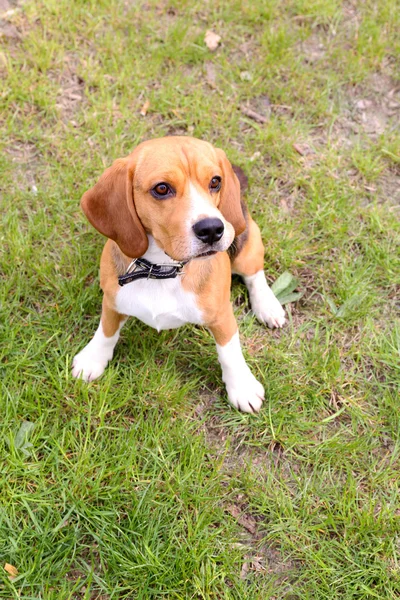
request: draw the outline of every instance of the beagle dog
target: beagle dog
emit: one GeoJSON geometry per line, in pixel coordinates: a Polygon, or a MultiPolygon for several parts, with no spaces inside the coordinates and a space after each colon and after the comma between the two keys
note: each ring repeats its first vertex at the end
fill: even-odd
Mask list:
{"type": "Polygon", "coordinates": [[[285,322],[284,310],[267,284],[263,268],[264,250],[259,229],[248,213],[241,199],[240,181],[224,152],[208,143],[191,137],[173,136],[142,142],[129,156],[117,160],[103,174],[95,185],[82,196],[81,206],[91,224],[101,233],[109,238],[105,244],[100,263],[100,284],[104,294],[100,324],[91,341],[73,360],[72,376],[90,381],[100,377],[111,359],[123,325],[129,316],[136,317],[159,331],[191,323],[207,327],[214,337],[229,401],[235,407],[245,412],[259,412],[264,396],[264,389],[251,372],[242,354],[237,325],[230,300],[231,272],[241,275],[248,289],[252,309],[259,321],[271,327],[282,327],[285,322]]]}

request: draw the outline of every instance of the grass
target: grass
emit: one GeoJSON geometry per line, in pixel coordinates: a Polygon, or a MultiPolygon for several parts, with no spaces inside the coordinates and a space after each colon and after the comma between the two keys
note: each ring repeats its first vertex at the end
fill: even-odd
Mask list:
{"type": "Polygon", "coordinates": [[[395,0],[356,3],[321,0],[179,2],[39,1],[13,5],[0,23],[0,31],[6,32],[0,54],[2,112],[0,118],[1,214],[0,585],[0,598],[25,600],[166,598],[187,599],[396,599],[400,593],[399,455],[399,285],[400,281],[399,214],[399,11],[395,0]],[[266,387],[266,401],[259,417],[240,414],[228,406],[210,334],[193,326],[158,334],[137,321],[127,325],[111,365],[100,380],[88,385],[70,378],[71,357],[89,340],[97,324],[101,301],[97,267],[103,240],[91,228],[79,210],[79,197],[114,159],[129,152],[141,139],[184,132],[213,141],[250,175],[248,203],[262,230],[266,248],[266,270],[271,282],[287,269],[299,279],[303,298],[289,307],[289,324],[280,332],[268,332],[252,318],[243,286],[235,280],[232,295],[247,361],[266,387]],[[203,40],[207,28],[221,34],[222,44],[214,54],[208,51],[203,40]],[[241,113],[244,104],[270,118],[262,125],[241,113]],[[138,113],[147,98],[151,104],[146,118],[138,113]],[[10,579],[5,562],[17,568],[17,576],[10,579]]]}

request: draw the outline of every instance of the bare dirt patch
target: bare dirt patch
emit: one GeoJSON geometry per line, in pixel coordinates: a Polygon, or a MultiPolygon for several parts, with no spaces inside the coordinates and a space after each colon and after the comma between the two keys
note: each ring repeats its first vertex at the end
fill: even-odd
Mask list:
{"type": "MultiPolygon", "coordinates": [[[[364,146],[375,143],[383,134],[390,134],[398,130],[400,123],[400,82],[396,82],[388,73],[375,73],[359,85],[347,88],[341,102],[342,106],[341,113],[332,130],[331,144],[351,148],[355,143],[364,146]]],[[[400,205],[400,170],[397,165],[393,165],[384,171],[373,186],[366,190],[377,194],[378,202],[396,206],[400,205]]]]}
{"type": "Polygon", "coordinates": [[[394,129],[400,122],[400,83],[396,83],[389,75],[375,73],[365,84],[354,90],[354,95],[351,101],[355,110],[355,119],[361,126],[368,135],[375,136],[382,133],[386,130],[394,129]]]}
{"type": "Polygon", "coordinates": [[[18,42],[23,36],[23,24],[21,20],[21,12],[18,6],[23,3],[21,1],[11,0],[0,0],[0,41],[7,40],[10,44],[18,42]],[[17,12],[19,12],[19,18],[14,22],[17,12]]]}
{"type": "Polygon", "coordinates": [[[360,141],[361,134],[375,141],[384,132],[394,131],[400,125],[400,84],[393,80],[389,75],[382,73],[376,73],[361,84],[345,87],[341,101],[341,113],[335,125],[334,132],[337,141],[346,145],[351,145],[355,140],[360,141]]]}
{"type": "Polygon", "coordinates": [[[300,465],[292,455],[289,460],[282,444],[278,440],[273,440],[263,446],[252,446],[247,443],[247,428],[244,424],[242,429],[236,429],[235,434],[231,433],[230,429],[226,428],[218,416],[210,416],[210,411],[216,400],[215,394],[204,389],[200,394],[199,401],[196,406],[194,418],[200,418],[207,413],[207,418],[199,425],[198,433],[204,435],[206,443],[215,459],[222,459],[221,469],[228,474],[237,473],[246,470],[250,470],[260,484],[265,481],[266,474],[272,469],[279,467],[282,475],[289,486],[296,486],[292,475],[300,470],[300,465]]]}
{"type": "Polygon", "coordinates": [[[266,123],[269,121],[271,113],[271,103],[269,97],[266,95],[261,95],[251,99],[245,104],[241,106],[241,112],[246,116],[255,121],[259,123],[266,123]]]}
{"type": "MultiPolygon", "coordinates": [[[[284,449],[278,442],[274,442],[264,449],[257,447],[248,446],[245,442],[245,433],[238,432],[233,438],[217,417],[207,417],[198,431],[203,433],[210,451],[214,458],[223,460],[221,468],[227,475],[250,469],[260,483],[265,481],[266,470],[278,466],[284,470],[285,478],[291,486],[295,485],[293,473],[299,469],[294,460],[286,461],[284,449]]],[[[251,575],[274,575],[278,582],[290,581],[290,575],[296,568],[296,563],[284,557],[277,547],[265,542],[266,532],[264,517],[253,513],[245,494],[239,492],[233,499],[223,504],[223,510],[235,519],[240,529],[239,538],[241,546],[246,548],[245,559],[241,569],[240,578],[245,579],[251,575]]],[[[215,403],[215,397],[212,393],[203,391],[200,402],[196,405],[196,416],[201,417],[215,403]]]]}
{"type": "Polygon", "coordinates": [[[40,153],[34,143],[22,141],[14,139],[8,145],[5,149],[5,155],[9,158],[13,168],[13,183],[16,183],[19,188],[24,191],[28,190],[35,194],[37,193],[37,189],[36,185],[37,181],[37,169],[40,159],[40,153]]]}
{"type": "Polygon", "coordinates": [[[294,182],[290,179],[277,179],[275,183],[274,194],[272,200],[273,204],[278,204],[283,214],[294,215],[303,202],[304,198],[304,194],[294,182]]]}
{"type": "Polygon", "coordinates": [[[30,142],[23,142],[15,140],[6,149],[7,154],[11,157],[12,162],[16,164],[28,164],[34,162],[38,156],[39,152],[34,144],[30,142]]]}
{"type": "Polygon", "coordinates": [[[376,188],[377,188],[380,200],[383,202],[387,202],[392,205],[396,206],[400,206],[400,168],[396,169],[391,169],[386,172],[381,176],[377,182],[376,188]]]}
{"type": "Polygon", "coordinates": [[[51,70],[48,74],[51,80],[55,81],[60,86],[57,95],[56,106],[60,111],[62,117],[65,122],[70,121],[81,106],[84,100],[85,82],[83,78],[77,73],[78,67],[78,60],[72,55],[66,54],[64,58],[64,68],[61,70],[51,70]]]}
{"type": "Polygon", "coordinates": [[[314,33],[305,40],[298,45],[298,49],[304,54],[304,60],[306,63],[313,64],[320,60],[324,58],[326,54],[326,39],[322,37],[317,33],[314,33]]]}
{"type": "Polygon", "coordinates": [[[294,562],[283,557],[280,551],[276,547],[260,542],[266,536],[261,532],[262,520],[251,513],[245,499],[244,494],[239,494],[234,502],[229,503],[224,506],[224,510],[234,518],[242,529],[241,536],[241,545],[247,546],[249,550],[245,556],[240,575],[241,579],[246,579],[250,574],[266,576],[265,574],[275,575],[277,581],[281,583],[289,579],[289,574],[293,571],[296,566],[294,562]]]}

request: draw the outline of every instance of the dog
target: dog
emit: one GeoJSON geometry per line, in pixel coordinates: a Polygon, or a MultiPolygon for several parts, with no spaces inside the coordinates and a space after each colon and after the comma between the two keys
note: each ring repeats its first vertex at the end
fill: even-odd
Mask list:
{"type": "Polygon", "coordinates": [[[282,327],[285,322],[285,312],[267,283],[264,271],[264,250],[259,228],[250,216],[241,196],[241,187],[238,176],[244,181],[243,173],[234,169],[223,151],[204,141],[186,136],[170,136],[142,142],[129,156],[117,160],[103,174],[95,185],[82,196],[81,205],[86,217],[97,230],[108,238],[102,253],[100,265],[100,284],[103,291],[102,313],[99,326],[90,342],[73,360],[72,375],[90,382],[100,377],[111,359],[123,325],[129,316],[135,317],[159,331],[191,323],[207,327],[213,335],[229,401],[235,408],[248,413],[259,412],[264,396],[264,388],[251,372],[242,354],[237,325],[230,300],[231,272],[242,276],[249,292],[251,307],[259,321],[271,327],[282,327]]]}

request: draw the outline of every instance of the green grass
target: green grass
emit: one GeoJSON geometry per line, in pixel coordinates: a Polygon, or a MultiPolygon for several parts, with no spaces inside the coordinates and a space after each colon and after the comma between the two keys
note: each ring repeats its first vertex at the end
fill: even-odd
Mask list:
{"type": "Polygon", "coordinates": [[[0,598],[25,600],[120,599],[396,599],[400,594],[399,455],[400,451],[399,354],[400,236],[399,219],[399,12],[396,0],[350,3],[327,0],[134,2],[45,0],[17,5],[0,24],[12,24],[20,37],[2,38],[0,69],[2,80],[0,128],[1,207],[0,598]],[[99,381],[87,385],[70,377],[71,358],[89,339],[97,325],[101,302],[97,269],[103,240],[87,223],[79,208],[79,197],[114,159],[127,153],[141,140],[172,133],[187,133],[216,143],[250,178],[249,205],[262,230],[266,248],[266,271],[271,282],[287,269],[300,280],[301,300],[289,306],[289,324],[280,332],[265,331],[252,317],[243,285],[235,280],[232,293],[246,358],[266,388],[266,402],[256,418],[236,412],[227,403],[212,339],[207,332],[193,326],[158,334],[137,321],[126,325],[113,362],[99,381]],[[203,40],[207,28],[221,34],[222,44],[214,54],[208,51],[203,40]],[[241,113],[241,105],[271,116],[263,126],[241,113]],[[307,144],[313,153],[301,157],[293,144],[307,144]],[[13,581],[3,569],[5,562],[18,568],[13,581]],[[215,68],[215,85],[206,82],[209,63],[215,68]],[[151,102],[146,118],[138,114],[146,98],[151,102]],[[34,424],[25,437],[24,421],[34,424]]]}

